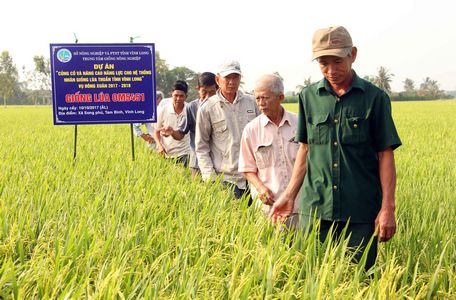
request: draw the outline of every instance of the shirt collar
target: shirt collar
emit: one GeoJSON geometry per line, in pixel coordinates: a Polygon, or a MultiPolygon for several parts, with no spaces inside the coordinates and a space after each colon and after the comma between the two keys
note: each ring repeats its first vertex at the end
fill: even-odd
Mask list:
{"type": "MultiPolygon", "coordinates": [[[[218,97],[219,102],[226,102],[231,104],[222,94],[220,89],[218,89],[216,93],[218,97]]],[[[237,103],[242,96],[243,94],[239,89],[236,94],[235,99],[234,98],[233,104],[237,103]]]]}
{"type": "MultiPolygon", "coordinates": [[[[172,100],[168,102],[167,101],[165,109],[169,112],[167,113],[176,114],[177,114],[174,109],[173,102],[172,100]]],[[[185,110],[185,108],[187,104],[185,101],[184,106],[184,108],[183,113],[185,110]]]]}
{"type": "MultiPolygon", "coordinates": [[[[364,92],[365,90],[365,82],[358,76],[354,70],[352,70],[353,74],[353,79],[351,85],[348,90],[346,94],[350,92],[353,89],[358,89],[364,92]]],[[[333,92],[332,88],[329,83],[325,78],[324,78],[317,83],[317,94],[320,94],[321,90],[323,89],[330,93],[333,92]]]]}
{"type": "MultiPolygon", "coordinates": [[[[289,125],[291,124],[290,117],[290,113],[288,112],[284,109],[284,113],[281,121],[278,127],[282,127],[285,123],[286,121],[289,125]]],[[[267,116],[262,113],[260,116],[260,124],[264,127],[265,127],[269,124],[268,123],[274,124],[273,123],[267,116]]]]}
{"type": "Polygon", "coordinates": [[[172,113],[176,114],[175,113],[173,105],[173,102],[172,100],[168,102],[167,102],[165,107],[168,112],[168,113],[172,113]]]}
{"type": "Polygon", "coordinates": [[[198,105],[199,106],[203,104],[203,103],[207,101],[210,97],[205,97],[207,98],[203,99],[198,98],[198,103],[197,101],[198,105]]]}

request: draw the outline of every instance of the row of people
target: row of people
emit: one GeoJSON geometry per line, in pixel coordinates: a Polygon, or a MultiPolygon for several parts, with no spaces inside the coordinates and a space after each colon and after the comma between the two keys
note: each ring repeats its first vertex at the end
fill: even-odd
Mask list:
{"type": "MultiPolygon", "coordinates": [[[[395,195],[396,177],[393,150],[401,145],[391,114],[390,99],[386,93],[369,82],[359,77],[352,68],[357,56],[357,51],[347,30],[341,26],[318,29],[314,34],[312,42],[312,59],[317,61],[324,79],[305,88],[299,95],[299,115],[288,112],[280,105],[284,99],[283,82],[276,75],[264,75],[255,84],[255,99],[239,90],[242,75],[239,63],[231,60],[220,67],[214,80],[219,89],[214,88],[198,101],[198,106],[189,114],[188,104],[181,118],[192,119],[180,123],[190,124],[190,131],[194,130],[194,149],[202,179],[210,180],[219,175],[223,176],[223,183],[232,189],[237,199],[248,192],[246,179],[250,184],[253,196],[263,203],[263,210],[275,220],[287,220],[290,226],[299,226],[303,229],[311,229],[314,216],[320,221],[320,240],[324,240],[331,229],[336,238],[345,232],[350,235],[349,246],[365,248],[373,235],[375,236],[367,255],[366,270],[374,264],[377,253],[377,241],[388,241],[396,233],[395,208],[395,195]]],[[[169,113],[159,113],[155,140],[158,145],[165,139],[183,140],[186,130],[178,129],[179,119],[164,121],[164,117],[170,117],[172,106],[177,116],[186,106],[178,97],[185,98],[186,90],[176,84],[169,113]]],[[[360,259],[364,251],[359,251],[355,259],[360,259]]],[[[164,146],[164,150],[169,156],[171,151],[164,146]]]]}
{"type": "Polygon", "coordinates": [[[196,133],[195,131],[196,127],[197,113],[200,106],[204,101],[215,94],[218,88],[214,74],[209,72],[205,72],[199,75],[197,89],[199,98],[189,102],[186,106],[185,115],[181,118],[176,127],[171,126],[168,124],[162,127],[159,124],[161,135],[167,138],[171,137],[175,140],[179,141],[183,140],[185,136],[189,134],[190,138],[190,146],[191,150],[190,155],[190,161],[189,165],[190,169],[195,176],[200,173],[198,163],[196,156],[195,137],[196,133]]]}

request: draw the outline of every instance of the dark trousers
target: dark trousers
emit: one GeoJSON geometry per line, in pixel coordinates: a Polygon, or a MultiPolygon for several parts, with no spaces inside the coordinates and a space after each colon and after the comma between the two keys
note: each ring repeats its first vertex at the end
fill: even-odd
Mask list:
{"type": "Polygon", "coordinates": [[[247,187],[246,189],[242,189],[238,188],[236,184],[229,182],[223,181],[223,184],[224,186],[232,191],[234,196],[237,199],[241,199],[245,194],[245,198],[248,202],[248,206],[252,206],[251,205],[253,202],[253,200],[251,196],[250,190],[247,185],[247,187]]]}
{"type": "Polygon", "coordinates": [[[170,158],[171,159],[173,159],[176,163],[177,164],[181,164],[186,168],[188,167],[189,159],[190,155],[182,155],[182,156],[170,158]]]}
{"type": "MultiPolygon", "coordinates": [[[[375,231],[375,223],[353,223],[338,221],[332,221],[320,220],[319,238],[322,243],[325,241],[329,233],[332,233],[333,240],[338,240],[349,237],[348,246],[357,250],[354,256],[354,260],[357,264],[361,259],[365,251],[367,246],[375,231]],[[346,228],[345,236],[343,236],[345,226],[346,228]]],[[[366,271],[370,269],[375,263],[377,255],[377,248],[378,244],[377,237],[374,237],[367,254],[365,268],[366,271]]],[[[302,228],[310,230],[312,226],[312,218],[308,217],[302,217],[301,224],[302,228]]]]}

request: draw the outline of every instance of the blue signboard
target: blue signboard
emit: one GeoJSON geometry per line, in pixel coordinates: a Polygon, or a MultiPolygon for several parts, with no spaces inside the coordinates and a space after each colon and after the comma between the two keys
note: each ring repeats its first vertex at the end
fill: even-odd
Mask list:
{"type": "Polygon", "coordinates": [[[81,124],[130,123],[156,122],[156,108],[155,51],[154,44],[50,44],[54,125],[81,124]]]}

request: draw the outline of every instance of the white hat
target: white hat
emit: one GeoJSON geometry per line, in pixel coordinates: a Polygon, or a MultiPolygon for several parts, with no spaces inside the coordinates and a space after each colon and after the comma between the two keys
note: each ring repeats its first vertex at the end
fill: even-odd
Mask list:
{"type": "Polygon", "coordinates": [[[217,72],[220,76],[225,77],[229,75],[230,74],[236,73],[237,74],[242,75],[240,66],[239,62],[232,60],[228,61],[227,61],[220,65],[217,72]]]}

